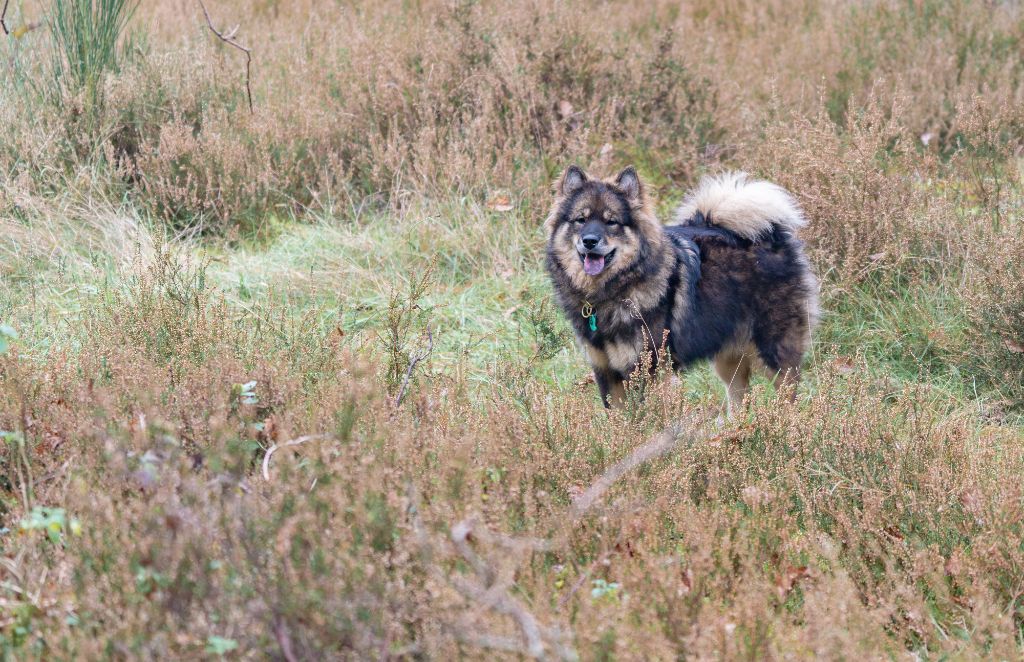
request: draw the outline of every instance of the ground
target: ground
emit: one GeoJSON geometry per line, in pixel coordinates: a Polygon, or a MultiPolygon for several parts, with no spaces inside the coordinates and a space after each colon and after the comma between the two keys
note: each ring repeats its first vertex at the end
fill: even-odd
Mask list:
{"type": "Polygon", "coordinates": [[[253,50],[253,111],[248,110],[244,53],[218,42],[197,4],[97,2],[99,18],[30,2],[9,10],[4,54],[12,84],[0,92],[0,436],[0,642],[10,658],[450,659],[1018,658],[1024,645],[1024,346],[1022,137],[1024,21],[1018,7],[991,3],[665,3],[643,4],[439,2],[332,5],[239,0],[207,3],[213,25],[253,50]],[[658,378],[622,411],[605,411],[543,272],[544,222],[554,176],[574,161],[603,176],[633,162],[656,196],[662,219],[703,174],[739,167],[791,190],[811,220],[803,236],[822,285],[823,315],[795,403],[782,401],[760,380],[744,413],[723,419],[724,390],[707,366],[658,378]]]}

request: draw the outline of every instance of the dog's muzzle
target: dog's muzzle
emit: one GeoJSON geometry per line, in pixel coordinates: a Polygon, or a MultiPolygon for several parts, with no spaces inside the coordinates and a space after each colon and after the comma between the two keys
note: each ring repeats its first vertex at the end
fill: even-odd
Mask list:
{"type": "Polygon", "coordinates": [[[595,278],[604,271],[614,256],[615,249],[608,246],[601,237],[596,237],[589,235],[578,239],[575,246],[583,264],[584,273],[595,278]]]}

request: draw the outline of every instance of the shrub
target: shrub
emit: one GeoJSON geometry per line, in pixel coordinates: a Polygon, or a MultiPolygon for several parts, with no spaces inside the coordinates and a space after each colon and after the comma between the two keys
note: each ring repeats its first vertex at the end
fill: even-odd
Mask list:
{"type": "Polygon", "coordinates": [[[233,16],[254,52],[255,113],[249,114],[237,56],[212,37],[200,14],[173,3],[145,3],[130,25],[140,39],[93,77],[101,104],[69,81],[60,104],[31,82],[51,77],[45,32],[28,30],[34,3],[11,9],[19,37],[1,41],[15,80],[0,94],[0,312],[0,650],[14,659],[246,657],[291,659],[517,657],[607,659],[841,657],[1020,658],[1022,627],[1021,433],[1008,408],[1022,404],[1021,232],[1019,15],[1004,3],[800,3],[779,0],[640,4],[448,2],[319,3],[217,2],[215,22],[233,16]],[[610,173],[635,159],[667,212],[675,196],[707,170],[736,166],[779,181],[800,199],[812,220],[805,237],[822,283],[824,316],[795,403],[780,402],[759,382],[743,416],[720,422],[721,387],[706,368],[634,380],[625,412],[602,409],[543,271],[542,219],[552,177],[570,160],[610,173]],[[652,437],[672,451],[611,479],[652,437]],[[697,435],[670,446],[662,428],[680,422],[697,435]],[[604,497],[581,509],[581,496],[604,486],[604,497]]]}
{"type": "Polygon", "coordinates": [[[1019,285],[1024,267],[1024,242],[1018,230],[996,234],[973,256],[968,268],[969,279],[965,288],[969,316],[974,332],[963,349],[963,360],[969,367],[969,374],[979,377],[982,381],[1008,400],[1008,404],[1017,409],[1024,408],[1024,293],[1019,285]]]}

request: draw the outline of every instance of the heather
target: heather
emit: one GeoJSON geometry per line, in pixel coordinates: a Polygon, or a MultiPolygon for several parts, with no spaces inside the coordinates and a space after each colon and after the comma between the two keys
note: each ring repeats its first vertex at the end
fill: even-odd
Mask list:
{"type": "Polygon", "coordinates": [[[586,3],[206,1],[213,27],[252,50],[250,112],[244,53],[212,34],[200,3],[12,2],[0,44],[5,81],[0,102],[0,644],[9,659],[740,659],[1019,658],[1024,647],[1024,494],[1024,316],[1022,15],[1013,3],[867,2],[586,3]],[[702,175],[733,167],[776,181],[794,193],[811,221],[803,236],[822,285],[823,317],[795,403],[782,402],[761,380],[746,413],[723,420],[724,392],[707,367],[656,379],[622,411],[604,411],[543,274],[543,222],[553,178],[570,162],[606,175],[632,163],[651,186],[663,216],[702,175]]]}

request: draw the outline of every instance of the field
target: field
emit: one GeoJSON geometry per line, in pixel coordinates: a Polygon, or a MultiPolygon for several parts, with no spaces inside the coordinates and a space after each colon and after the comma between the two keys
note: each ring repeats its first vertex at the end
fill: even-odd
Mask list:
{"type": "Polygon", "coordinates": [[[1024,12],[1018,3],[965,0],[598,2],[219,0],[195,0],[10,2],[0,43],[0,641],[4,659],[1021,659],[1024,642],[1024,12]],[[605,176],[633,163],[656,193],[662,218],[704,174],[735,167],[787,186],[812,220],[803,236],[822,284],[823,318],[794,404],[758,381],[747,410],[723,420],[724,390],[707,366],[655,380],[623,410],[604,411],[543,271],[544,223],[554,178],[572,162],[605,176]]]}

